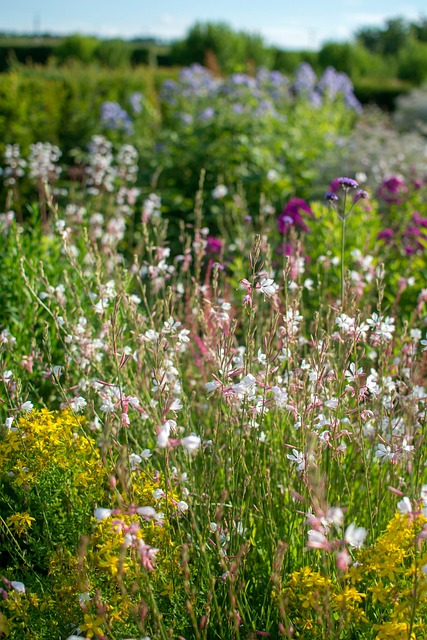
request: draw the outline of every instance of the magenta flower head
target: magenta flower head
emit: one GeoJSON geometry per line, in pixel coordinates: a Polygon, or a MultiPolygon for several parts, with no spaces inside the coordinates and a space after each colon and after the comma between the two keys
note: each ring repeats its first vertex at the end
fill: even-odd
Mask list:
{"type": "Polygon", "coordinates": [[[378,241],[379,239],[388,240],[393,237],[393,230],[390,228],[386,228],[378,233],[377,237],[378,241]]]}
{"type": "Polygon", "coordinates": [[[291,198],[284,208],[282,212],[277,219],[278,230],[283,234],[290,230],[291,226],[306,233],[309,233],[309,228],[305,223],[303,219],[303,215],[307,216],[314,217],[313,213],[309,204],[305,200],[298,198],[291,198]]]}
{"type": "Polygon", "coordinates": [[[340,186],[345,190],[354,189],[358,187],[359,186],[357,181],[353,179],[346,177],[338,177],[337,180],[340,186]]]}
{"type": "Polygon", "coordinates": [[[331,183],[329,186],[329,191],[334,193],[338,191],[340,187],[340,183],[338,178],[335,178],[331,183]]]}
{"type": "Polygon", "coordinates": [[[221,252],[222,246],[222,239],[210,236],[207,239],[205,251],[209,254],[218,254],[221,252]]]}
{"type": "Polygon", "coordinates": [[[412,219],[415,223],[417,225],[423,227],[427,227],[427,217],[425,218],[424,219],[418,211],[414,211],[413,216],[412,214],[412,219]]]}
{"type": "Polygon", "coordinates": [[[408,188],[402,176],[395,175],[397,176],[392,176],[384,180],[380,186],[377,191],[377,195],[387,203],[390,204],[399,204],[402,202],[403,198],[407,194],[408,188]]]}

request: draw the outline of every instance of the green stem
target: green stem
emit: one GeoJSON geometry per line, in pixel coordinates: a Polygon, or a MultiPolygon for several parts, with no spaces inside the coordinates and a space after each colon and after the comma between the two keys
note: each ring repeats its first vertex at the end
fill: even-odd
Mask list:
{"type": "Polygon", "coordinates": [[[344,308],[345,284],[345,263],[344,259],[345,247],[346,220],[345,213],[341,219],[342,220],[341,247],[341,306],[343,310],[344,308]]]}

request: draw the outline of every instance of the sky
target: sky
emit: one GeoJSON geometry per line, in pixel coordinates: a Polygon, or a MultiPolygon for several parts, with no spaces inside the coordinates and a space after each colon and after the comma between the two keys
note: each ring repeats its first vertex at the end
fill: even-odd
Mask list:
{"type": "Polygon", "coordinates": [[[0,31],[27,33],[81,33],[109,37],[120,37],[127,38],[149,36],[169,41],[184,36],[189,27],[196,22],[226,22],[233,28],[262,35],[267,43],[290,49],[317,49],[327,40],[347,40],[359,28],[369,26],[382,26],[388,18],[402,17],[414,21],[427,15],[426,0],[314,0],[238,0],[216,0],[212,2],[189,0],[125,0],[118,1],[101,0],[0,0],[0,31]]]}

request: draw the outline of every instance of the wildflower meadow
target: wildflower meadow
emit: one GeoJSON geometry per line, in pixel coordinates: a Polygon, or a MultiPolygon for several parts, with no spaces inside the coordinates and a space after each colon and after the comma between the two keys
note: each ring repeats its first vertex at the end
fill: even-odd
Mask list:
{"type": "Polygon", "coordinates": [[[155,97],[133,90],[87,114],[86,139],[38,140],[36,131],[1,148],[0,292],[0,637],[10,640],[253,640],[260,638],[343,640],[421,640],[427,637],[427,191],[426,140],[421,133],[401,134],[383,113],[359,105],[348,77],[330,67],[320,78],[307,63],[291,77],[264,69],[221,77],[196,64],[161,83],[155,97]]]}

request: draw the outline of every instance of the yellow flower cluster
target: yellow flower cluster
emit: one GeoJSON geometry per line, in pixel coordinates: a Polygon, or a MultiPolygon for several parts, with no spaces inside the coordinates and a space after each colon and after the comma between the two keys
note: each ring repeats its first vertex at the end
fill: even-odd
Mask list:
{"type": "Polygon", "coordinates": [[[418,536],[427,520],[420,514],[396,514],[388,525],[385,532],[377,538],[373,546],[357,553],[357,560],[344,575],[336,575],[332,572],[323,574],[307,566],[291,574],[281,595],[282,600],[294,629],[295,638],[337,637],[356,637],[379,640],[421,640],[427,637],[427,577],[424,572],[427,565],[427,552],[418,536]]]}
{"type": "Polygon", "coordinates": [[[46,640],[55,627],[58,636],[73,626],[80,628],[88,638],[104,635],[115,637],[140,637],[141,608],[154,597],[164,601],[172,619],[178,609],[185,611],[185,593],[178,585],[182,572],[179,549],[173,538],[174,516],[178,514],[176,506],[180,498],[174,488],[165,486],[163,475],[153,472],[148,461],[143,471],[126,468],[126,451],[119,452],[118,460],[102,460],[97,446],[80,417],[68,410],[60,412],[33,411],[16,422],[16,430],[6,432],[0,444],[0,525],[5,534],[11,560],[4,569],[5,578],[12,581],[21,580],[25,588],[18,592],[9,586],[7,599],[0,600],[0,636],[7,631],[11,640],[26,638],[46,640]],[[112,515],[98,523],[93,513],[100,504],[108,505],[112,515]],[[145,517],[137,513],[138,507],[147,507],[156,517],[145,517]],[[32,566],[44,567],[38,579],[32,566]],[[120,477],[115,484],[107,481],[113,476],[120,477]]]}
{"type": "Polygon", "coordinates": [[[360,592],[353,586],[345,581],[338,581],[306,566],[302,569],[292,573],[285,587],[283,598],[295,630],[295,638],[325,637],[325,634],[339,633],[341,626],[364,622],[366,618],[362,606],[366,594],[360,592]]]}
{"type": "Polygon", "coordinates": [[[388,638],[396,640],[408,640],[412,638],[425,638],[427,634],[427,578],[421,568],[427,564],[427,553],[418,537],[427,519],[421,515],[396,514],[387,527],[383,535],[379,536],[373,547],[362,552],[359,558],[359,564],[350,570],[352,581],[364,581],[369,598],[368,606],[376,613],[376,621],[373,627],[377,633],[376,640],[388,638]]]}
{"type": "Polygon", "coordinates": [[[65,471],[72,476],[69,488],[73,498],[79,499],[80,490],[88,488],[93,481],[94,469],[102,470],[100,456],[93,440],[87,436],[83,428],[83,421],[70,410],[66,410],[59,413],[43,409],[39,411],[33,411],[20,419],[14,431],[9,431],[0,444],[0,468],[9,475],[12,483],[19,487],[27,488],[39,482],[49,469],[54,468],[60,472],[65,471]]]}

